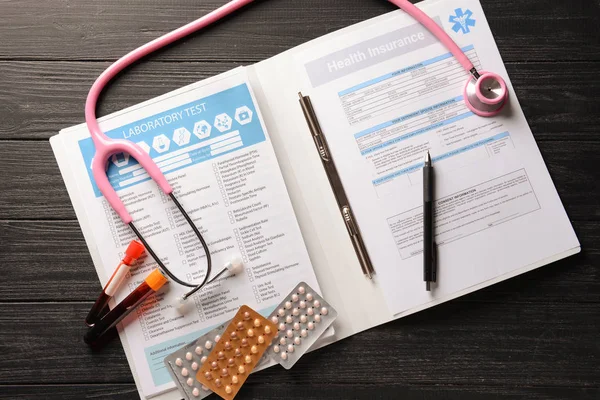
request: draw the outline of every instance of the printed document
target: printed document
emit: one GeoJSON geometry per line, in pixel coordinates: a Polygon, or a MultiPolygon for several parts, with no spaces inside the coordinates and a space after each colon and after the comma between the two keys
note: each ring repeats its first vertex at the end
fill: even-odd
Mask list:
{"type": "Polygon", "coordinates": [[[479,2],[467,0],[462,2],[442,1],[427,4],[427,13],[452,36],[479,71],[493,70],[506,78],[511,96],[505,110],[496,118],[479,118],[466,107],[462,93],[469,75],[442,44],[425,28],[404,13],[306,48],[296,58],[296,65],[303,77],[303,94],[309,94],[343,182],[392,313],[397,315],[544,259],[548,256],[578,249],[579,245],[518,103],[479,2]],[[424,290],[422,252],[423,214],[422,167],[427,150],[432,154],[435,180],[435,237],[438,259],[438,283],[430,293],[424,290]]]}
{"type": "MultiPolygon", "coordinates": [[[[207,240],[211,252],[213,276],[233,257],[238,256],[244,260],[245,271],[242,275],[218,280],[188,300],[191,306],[183,316],[174,307],[177,297],[190,290],[173,282],[147,301],[123,322],[121,338],[132,354],[128,359],[135,371],[144,396],[148,397],[175,387],[162,361],[165,356],[232,317],[241,305],[245,304],[267,315],[300,280],[318,287],[270,140],[244,70],[238,69],[232,73],[203,82],[103,119],[100,126],[109,137],[132,140],[150,154],[173,186],[177,197],[207,240]]],[[[107,172],[111,183],[125,203],[137,226],[154,250],[178,277],[189,282],[201,282],[206,271],[206,257],[199,241],[173,203],[149,177],[137,162],[125,154],[116,154],[111,158],[107,172]]],[[[100,259],[96,266],[103,285],[112,273],[129,242],[136,237],[129,227],[124,224],[101,195],[93,180],[90,166],[95,153],[94,146],[85,126],[68,129],[56,138],[61,145],[53,143],[63,170],[73,174],[79,192],[70,192],[84,203],[82,219],[88,220],[87,241],[95,245],[100,259]]],[[[142,281],[157,264],[149,257],[131,272],[125,286],[115,297],[119,302],[142,281]]]]}

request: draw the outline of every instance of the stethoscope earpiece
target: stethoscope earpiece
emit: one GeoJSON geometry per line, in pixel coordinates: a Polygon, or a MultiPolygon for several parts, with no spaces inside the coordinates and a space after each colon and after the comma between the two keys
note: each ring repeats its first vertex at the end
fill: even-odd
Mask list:
{"type": "Polygon", "coordinates": [[[471,111],[477,115],[484,117],[489,117],[497,115],[502,109],[506,103],[508,98],[508,92],[506,84],[502,77],[497,74],[489,72],[483,72],[480,74],[475,73],[471,76],[465,87],[464,94],[464,99],[467,106],[471,111]]]}

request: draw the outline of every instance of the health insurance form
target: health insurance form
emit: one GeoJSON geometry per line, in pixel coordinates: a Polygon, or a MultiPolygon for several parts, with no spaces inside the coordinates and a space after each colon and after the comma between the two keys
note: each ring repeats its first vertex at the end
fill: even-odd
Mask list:
{"type": "MultiPolygon", "coordinates": [[[[424,27],[399,10],[388,18],[336,36],[331,40],[308,48],[295,59],[304,81],[303,94],[309,94],[341,177],[392,314],[398,316],[438,299],[454,297],[471,286],[507,275],[532,264],[545,263],[578,251],[579,245],[508,79],[511,95],[508,105],[499,117],[487,119],[476,116],[465,106],[462,94],[468,75],[448,51],[424,27]],[[423,280],[422,251],[422,170],[424,154],[431,151],[435,169],[435,237],[438,247],[438,283],[432,292],[426,292],[423,280]]],[[[479,2],[475,0],[420,2],[426,12],[451,35],[480,71],[486,69],[507,75],[479,2]]]]}
{"type": "MultiPolygon", "coordinates": [[[[148,151],[169,180],[181,202],[208,242],[213,262],[213,276],[234,256],[243,257],[245,272],[239,276],[218,280],[190,298],[189,310],[183,316],[174,307],[177,297],[190,290],[171,282],[124,321],[121,337],[141,395],[145,398],[173,389],[174,385],[163,362],[165,356],[232,317],[241,305],[246,304],[267,316],[279,302],[281,293],[288,293],[300,280],[318,286],[273,149],[244,69],[240,68],[225,74],[187,87],[102,119],[101,127],[109,137],[131,139],[148,151]]],[[[145,237],[165,263],[179,278],[194,282],[201,281],[206,270],[206,260],[200,243],[176,208],[134,160],[123,154],[112,156],[108,171],[110,180],[145,237]]],[[[104,283],[118,263],[124,249],[134,237],[101,195],[92,178],[90,166],[95,153],[92,141],[84,125],[64,130],[53,141],[53,146],[99,275],[104,283]]],[[[126,286],[116,295],[119,302],[136,287],[157,263],[147,257],[144,264],[132,270],[126,286]]],[[[170,398],[181,398],[175,390],[170,398]]]]}

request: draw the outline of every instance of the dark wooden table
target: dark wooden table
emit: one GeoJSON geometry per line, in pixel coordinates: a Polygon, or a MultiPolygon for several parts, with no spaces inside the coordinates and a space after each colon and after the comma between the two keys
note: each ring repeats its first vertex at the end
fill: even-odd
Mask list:
{"type": "MultiPolygon", "coordinates": [[[[353,398],[482,399],[497,398],[600,399],[600,130],[600,0],[481,0],[523,109],[583,247],[581,254],[413,316],[362,333],[306,357],[290,372],[277,367],[261,373],[246,385],[239,398],[274,399],[349,399],[353,398]]],[[[94,398],[136,399],[137,392],[119,340],[95,354],[82,343],[83,319],[100,287],[47,139],[62,128],[83,122],[84,99],[92,82],[111,62],[133,48],[217,7],[226,0],[54,0],[0,0],[0,399],[71,399],[94,398]]],[[[385,0],[262,0],[215,26],[145,60],[120,77],[107,92],[99,111],[103,115],[235,67],[257,62],[313,38],[393,9],[385,0]]]]}

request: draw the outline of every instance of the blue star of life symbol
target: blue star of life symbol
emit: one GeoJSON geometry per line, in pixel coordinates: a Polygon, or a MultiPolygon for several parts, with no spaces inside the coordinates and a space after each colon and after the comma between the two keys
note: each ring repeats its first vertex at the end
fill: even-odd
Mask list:
{"type": "Polygon", "coordinates": [[[452,28],[457,34],[460,30],[464,34],[470,33],[470,27],[475,26],[476,22],[472,17],[473,13],[468,9],[464,11],[460,8],[456,8],[455,11],[456,15],[451,15],[449,18],[449,22],[453,24],[452,28]]]}

